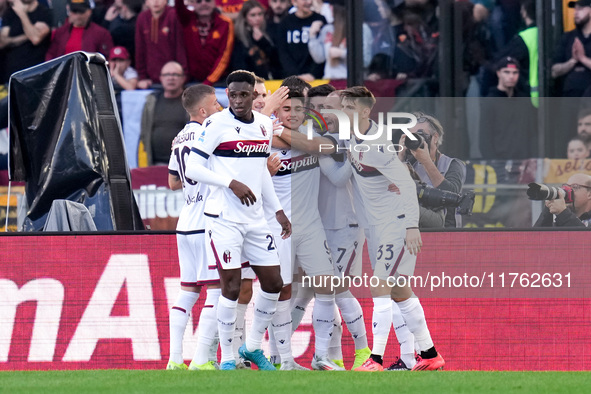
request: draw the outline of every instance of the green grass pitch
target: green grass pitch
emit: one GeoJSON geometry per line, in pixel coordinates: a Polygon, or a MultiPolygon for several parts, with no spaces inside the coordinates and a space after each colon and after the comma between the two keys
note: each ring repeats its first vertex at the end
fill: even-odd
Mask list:
{"type": "Polygon", "coordinates": [[[493,393],[559,393],[586,392],[591,384],[591,372],[482,372],[478,371],[386,372],[375,373],[303,371],[283,372],[233,371],[204,371],[200,372],[149,370],[81,370],[77,371],[0,371],[0,393],[198,393],[326,393],[330,394],[357,393],[493,393]]]}

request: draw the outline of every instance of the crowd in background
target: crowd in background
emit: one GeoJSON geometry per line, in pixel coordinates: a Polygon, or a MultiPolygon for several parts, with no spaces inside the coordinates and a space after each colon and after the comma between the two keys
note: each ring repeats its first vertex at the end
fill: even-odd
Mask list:
{"type": "MultiPolygon", "coordinates": [[[[115,91],[162,87],[162,76],[181,79],[183,83],[203,83],[221,87],[227,73],[237,69],[248,70],[265,79],[280,79],[295,75],[306,81],[321,79],[345,79],[347,75],[346,13],[345,0],[5,0],[0,0],[0,84],[7,84],[11,73],[78,50],[102,53],[108,60],[115,91]],[[163,67],[171,61],[180,64],[183,72],[162,74],[163,67]]],[[[462,19],[462,57],[460,85],[465,96],[486,97],[531,97],[534,108],[538,85],[537,64],[537,28],[535,24],[535,0],[457,0],[454,5],[462,19]],[[500,64],[508,59],[518,72],[517,78],[499,80],[500,64]]],[[[363,61],[366,80],[397,79],[403,82],[415,79],[436,81],[439,75],[438,62],[440,40],[438,0],[363,0],[365,22],[362,29],[363,61]]],[[[574,8],[573,26],[565,26],[566,32],[552,55],[552,91],[555,96],[582,97],[591,96],[591,42],[591,0],[565,1],[564,9],[574,8]]],[[[489,137],[482,136],[478,157],[503,159],[532,158],[532,152],[516,152],[502,147],[492,152],[489,137]]],[[[590,154],[591,146],[588,133],[580,133],[564,152],[581,151],[578,155],[590,154]]],[[[499,129],[508,133],[517,128],[498,125],[499,129]]],[[[434,96],[439,93],[435,89],[427,93],[434,96]]]]}

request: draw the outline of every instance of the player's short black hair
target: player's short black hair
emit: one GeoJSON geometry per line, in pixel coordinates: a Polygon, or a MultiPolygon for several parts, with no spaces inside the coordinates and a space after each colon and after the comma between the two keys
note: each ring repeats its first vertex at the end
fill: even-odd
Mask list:
{"type": "Polygon", "coordinates": [[[291,99],[294,98],[302,100],[304,103],[306,98],[306,97],[304,93],[301,89],[290,89],[287,96],[287,99],[291,99]]]}
{"type": "Polygon", "coordinates": [[[256,81],[255,74],[249,71],[243,70],[236,70],[229,74],[226,80],[226,85],[228,88],[231,83],[236,82],[240,83],[241,82],[245,82],[254,87],[256,81]]]}
{"type": "Polygon", "coordinates": [[[323,85],[316,86],[311,88],[308,92],[307,96],[308,98],[317,97],[326,97],[331,93],[337,90],[336,89],[335,87],[329,84],[321,84],[323,85]]]}
{"type": "Polygon", "coordinates": [[[212,94],[215,94],[215,89],[211,86],[206,85],[202,84],[196,84],[198,85],[193,85],[185,89],[182,95],[182,104],[185,110],[190,113],[198,103],[206,97],[212,94]]]}
{"type": "Polygon", "coordinates": [[[341,98],[351,100],[357,101],[362,104],[372,109],[376,102],[375,97],[371,91],[364,86],[355,86],[350,88],[346,89],[341,92],[341,98]]]}
{"type": "Polygon", "coordinates": [[[312,88],[312,86],[297,76],[290,76],[286,78],[282,82],[281,86],[285,86],[289,88],[291,90],[298,90],[301,92],[306,93],[306,91],[312,88]]]}

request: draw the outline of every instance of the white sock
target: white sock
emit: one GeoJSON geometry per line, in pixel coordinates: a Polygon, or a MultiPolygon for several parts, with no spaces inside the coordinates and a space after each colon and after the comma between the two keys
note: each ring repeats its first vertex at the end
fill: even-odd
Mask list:
{"type": "Polygon", "coordinates": [[[363,311],[359,302],[352,294],[349,289],[343,293],[337,294],[335,300],[337,305],[341,312],[344,321],[354,340],[356,350],[363,349],[368,347],[368,344],[365,325],[363,315],[363,311]]]}
{"type": "Polygon", "coordinates": [[[280,363],[281,359],[279,355],[279,350],[277,346],[276,340],[274,335],[274,331],[272,325],[268,327],[269,345],[269,354],[270,358],[274,358],[270,361],[273,363],[280,363]]]}
{"type": "Polygon", "coordinates": [[[223,362],[235,360],[234,356],[232,343],[234,335],[236,316],[237,300],[231,300],[221,295],[219,298],[217,317],[218,328],[221,350],[221,362],[223,362]]]}
{"type": "Polygon", "coordinates": [[[372,354],[383,356],[384,355],[390,329],[392,316],[391,307],[391,300],[389,296],[382,297],[377,297],[373,298],[374,307],[373,310],[372,331],[373,335],[373,343],[372,354]]]}
{"type": "Polygon", "coordinates": [[[248,304],[244,304],[238,303],[237,306],[237,313],[233,344],[234,355],[237,360],[239,356],[238,350],[245,340],[245,316],[248,304]]]}
{"type": "Polygon", "coordinates": [[[182,349],[184,333],[193,307],[199,297],[199,293],[192,292],[183,290],[179,290],[177,297],[173,306],[170,311],[169,318],[170,350],[170,356],[169,360],[179,364],[184,363],[182,349]]]}
{"type": "Polygon", "coordinates": [[[401,313],[400,309],[395,301],[392,301],[392,322],[398,342],[400,346],[400,357],[407,367],[410,369],[416,364],[415,353],[415,340],[413,335],[410,331],[401,313]]]}
{"type": "Polygon", "coordinates": [[[422,307],[417,297],[412,297],[407,300],[397,303],[403,317],[406,322],[408,328],[415,338],[415,341],[420,351],[426,351],[434,346],[429,330],[427,326],[423,308],[422,307]]]}
{"type": "Polygon", "coordinates": [[[220,340],[219,339],[219,334],[216,328],[216,333],[214,337],[213,341],[209,349],[209,356],[208,361],[218,362],[218,352],[220,340]]]}
{"type": "Polygon", "coordinates": [[[335,320],[333,326],[332,334],[330,343],[328,351],[328,355],[331,360],[341,360],[343,359],[341,342],[343,329],[342,324],[342,320],[339,312],[337,307],[335,305],[335,320]]]}
{"type": "Polygon", "coordinates": [[[251,352],[261,348],[262,339],[275,313],[277,307],[277,303],[280,293],[266,293],[261,288],[255,297],[254,308],[254,316],[251,330],[247,336],[246,341],[245,341],[247,350],[251,352]]]}
{"type": "MultiPolygon", "coordinates": [[[[217,315],[218,304],[221,292],[221,289],[217,288],[215,289],[207,289],[207,297],[200,315],[198,329],[198,340],[196,349],[193,358],[193,362],[198,365],[205,364],[209,359],[210,349],[216,336],[218,328],[217,315]]],[[[217,345],[216,347],[216,354],[217,352],[217,345]]]]}
{"type": "Polygon", "coordinates": [[[296,298],[292,297],[292,331],[297,330],[305,314],[306,309],[308,305],[314,296],[314,292],[312,288],[300,286],[296,298]]]}
{"type": "Polygon", "coordinates": [[[335,307],[334,294],[316,294],[313,312],[313,326],[315,334],[315,353],[317,357],[327,356],[331,338],[331,334],[334,326],[335,316],[335,307]]]}
{"type": "Polygon", "coordinates": [[[271,325],[269,333],[273,332],[274,340],[274,344],[275,344],[282,362],[293,360],[291,345],[291,336],[292,332],[291,321],[291,313],[290,308],[291,302],[289,299],[284,301],[278,301],[276,313],[271,321],[271,325]]]}

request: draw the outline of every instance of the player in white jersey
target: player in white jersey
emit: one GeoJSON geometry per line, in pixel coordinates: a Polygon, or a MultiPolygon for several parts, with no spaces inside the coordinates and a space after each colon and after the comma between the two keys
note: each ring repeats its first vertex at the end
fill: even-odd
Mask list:
{"type": "Polygon", "coordinates": [[[237,300],[240,290],[242,261],[249,261],[260,281],[261,288],[256,297],[253,324],[245,343],[238,352],[245,359],[253,362],[262,370],[276,370],[263,354],[261,347],[262,338],[276,309],[277,302],[282,285],[278,258],[272,234],[263,215],[263,202],[271,205],[282,228],[281,236],[287,239],[291,234],[291,224],[285,215],[274,191],[267,165],[271,133],[273,128],[270,118],[252,111],[253,95],[255,80],[253,73],[240,70],[231,73],[226,80],[230,108],[213,115],[206,121],[203,132],[193,146],[187,165],[186,174],[189,178],[210,185],[210,192],[203,211],[206,216],[206,241],[209,246],[208,251],[216,262],[220,276],[222,292],[218,306],[218,327],[222,352],[220,369],[229,370],[237,368],[232,346],[236,317],[237,300]]]}
{"type": "MultiPolygon", "coordinates": [[[[351,184],[350,180],[352,174],[351,167],[348,163],[344,152],[336,152],[331,155],[323,155],[319,157],[321,172],[319,195],[319,211],[326,234],[334,265],[335,275],[343,278],[360,276],[362,271],[362,253],[365,240],[363,229],[360,225],[352,205],[351,184]]],[[[347,283],[343,280],[341,286],[335,288],[336,303],[350,332],[355,345],[355,359],[352,369],[359,367],[371,354],[368,344],[362,308],[359,302],[351,292],[347,283]]],[[[309,91],[308,108],[318,112],[324,109],[341,109],[341,101],[338,92],[330,85],[321,85],[313,88],[309,91]]],[[[313,123],[322,135],[329,135],[338,140],[338,123],[335,115],[325,114],[326,125],[313,123]]],[[[338,324],[340,319],[337,313],[337,326],[333,332],[330,352],[333,359],[342,360],[341,338],[342,334],[342,324],[338,324]]],[[[337,141],[341,147],[344,141],[337,141]]]]}
{"type": "Polygon", "coordinates": [[[183,361],[182,348],[183,335],[193,307],[197,300],[202,286],[207,286],[207,297],[199,321],[198,346],[194,357],[189,366],[190,370],[208,370],[215,369],[213,362],[208,362],[208,352],[217,331],[216,311],[220,292],[219,279],[216,267],[208,264],[205,251],[203,210],[208,191],[207,186],[189,179],[185,175],[186,162],[194,141],[201,133],[201,125],[207,117],[219,111],[220,107],[217,101],[214,88],[206,85],[194,85],[183,91],[182,103],[191,119],[172,142],[172,152],[170,157],[168,183],[172,190],[183,189],[185,203],[179,216],[176,232],[181,279],[181,288],[170,312],[169,324],[170,328],[170,356],[167,369],[188,369],[183,361]]]}
{"type": "MultiPolygon", "coordinates": [[[[256,276],[252,267],[246,267],[242,269],[242,280],[237,307],[237,314],[233,344],[234,353],[236,358],[239,359],[238,350],[245,340],[244,330],[245,324],[245,317],[248,305],[252,298],[253,291],[252,284],[256,276]]],[[[271,94],[271,92],[266,90],[265,84],[265,80],[256,76],[255,81],[253,107],[253,111],[269,116],[277,109],[279,105],[287,96],[288,88],[284,87],[280,87],[275,93],[271,94]]],[[[281,162],[277,157],[277,153],[273,153],[268,160],[268,167],[269,171],[273,176],[279,169],[281,162]]],[[[237,364],[238,369],[246,368],[249,366],[240,360],[237,364]]],[[[275,238],[276,243],[282,240],[280,238],[275,238]]],[[[273,213],[273,222],[275,222],[275,218],[273,213]]]]}
{"type": "MultiPolygon", "coordinates": [[[[322,370],[345,370],[328,358],[328,349],[333,328],[335,309],[334,292],[328,284],[334,272],[329,250],[326,243],[326,237],[318,211],[318,192],[320,172],[317,156],[293,148],[281,151],[282,168],[273,178],[274,186],[283,206],[291,206],[291,215],[293,230],[291,245],[283,244],[282,275],[290,285],[294,264],[298,264],[312,281],[316,298],[313,315],[313,325],[315,332],[315,353],[312,363],[312,368],[322,370]]],[[[291,286],[285,286],[281,298],[285,306],[273,319],[273,332],[282,364],[287,360],[292,361],[290,341],[291,333],[291,313],[290,308],[291,286]]],[[[275,114],[285,128],[280,134],[297,133],[305,118],[303,92],[295,90],[290,90],[288,98],[275,114]]],[[[274,137],[281,140],[281,134],[274,137]]]]}
{"type": "Polygon", "coordinates": [[[362,196],[369,227],[368,247],[369,253],[374,255],[374,274],[379,280],[378,286],[371,288],[374,305],[373,324],[374,342],[371,356],[357,371],[371,371],[384,370],[381,364],[392,319],[393,301],[398,306],[408,329],[414,336],[421,359],[412,370],[428,370],[441,369],[445,363],[442,357],[437,353],[427,326],[423,309],[418,299],[413,293],[409,285],[389,287],[388,278],[413,275],[417,256],[423,244],[418,227],[419,208],[415,184],[405,166],[399,159],[397,153],[399,147],[387,139],[386,133],[377,139],[366,140],[355,135],[353,131],[357,128],[358,132],[364,136],[376,137],[379,126],[368,117],[375,103],[374,95],[364,87],[353,87],[341,92],[343,111],[348,115],[351,127],[351,138],[348,142],[348,155],[359,192],[362,196]],[[393,183],[396,187],[397,193],[388,190],[393,183]],[[354,125],[355,119],[354,114],[358,115],[358,125],[354,125]]]}

